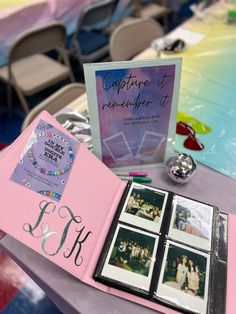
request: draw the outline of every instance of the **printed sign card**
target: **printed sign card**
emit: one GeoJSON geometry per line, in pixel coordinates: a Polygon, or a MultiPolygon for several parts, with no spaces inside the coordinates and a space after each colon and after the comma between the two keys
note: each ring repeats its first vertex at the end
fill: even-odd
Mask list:
{"type": "Polygon", "coordinates": [[[42,120],[41,119],[35,130],[32,134],[22,154],[11,178],[14,181],[27,188],[58,201],[60,200],[78,149],[77,141],[69,137],[57,129],[52,125],[42,120]]]}
{"type": "Polygon", "coordinates": [[[94,149],[95,154],[109,167],[114,168],[147,164],[153,164],[163,162],[168,156],[168,152],[172,152],[172,143],[175,133],[175,122],[178,102],[181,64],[181,59],[173,59],[169,60],[142,61],[84,64],[85,77],[89,108],[94,149]]]}

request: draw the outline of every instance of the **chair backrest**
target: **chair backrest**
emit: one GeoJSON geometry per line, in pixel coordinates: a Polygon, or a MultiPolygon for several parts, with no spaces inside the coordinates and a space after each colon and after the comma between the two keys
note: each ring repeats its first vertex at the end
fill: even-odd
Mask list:
{"type": "Polygon", "coordinates": [[[54,114],[66,106],[77,98],[81,95],[86,92],[85,86],[84,84],[74,83],[67,85],[56,92],[31,110],[23,122],[21,130],[22,132],[38,115],[38,114],[45,110],[49,112],[50,114],[54,114]]]}
{"type": "Polygon", "coordinates": [[[103,22],[108,20],[112,18],[114,12],[117,5],[119,1],[117,0],[101,0],[103,1],[98,1],[87,6],[81,11],[77,26],[77,32],[78,32],[83,28],[87,28],[103,22]]]}
{"type": "Polygon", "coordinates": [[[129,60],[137,54],[143,50],[149,47],[151,42],[155,39],[164,36],[164,31],[160,24],[156,21],[152,19],[145,19],[133,18],[122,23],[115,29],[111,35],[109,44],[110,54],[112,61],[122,61],[129,60]]]}
{"type": "Polygon", "coordinates": [[[28,31],[22,34],[14,43],[10,49],[9,56],[9,63],[29,56],[38,53],[43,53],[53,49],[60,46],[64,47],[66,40],[66,31],[65,27],[62,23],[58,22],[53,22],[39,28],[35,28],[28,31]]]}
{"type": "Polygon", "coordinates": [[[134,15],[136,14],[141,10],[147,5],[151,4],[155,4],[167,7],[167,1],[169,0],[155,0],[157,1],[149,0],[127,0],[125,5],[123,13],[128,10],[131,10],[132,15],[134,15]]]}

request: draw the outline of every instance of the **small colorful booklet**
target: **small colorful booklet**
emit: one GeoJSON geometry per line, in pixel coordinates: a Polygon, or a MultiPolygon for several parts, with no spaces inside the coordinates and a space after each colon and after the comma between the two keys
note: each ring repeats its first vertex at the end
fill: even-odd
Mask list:
{"type": "MultiPolygon", "coordinates": [[[[233,215],[222,215],[216,207],[195,201],[158,188],[124,182],[72,136],[47,112],[42,112],[11,146],[0,154],[0,185],[2,189],[0,213],[0,229],[26,245],[84,282],[105,292],[130,300],[163,313],[176,313],[180,310],[195,313],[225,313],[226,283],[228,287],[227,296],[228,307],[233,302],[236,289],[234,272],[233,243],[236,221],[233,215]],[[231,240],[229,255],[227,252],[228,244],[227,229],[231,240]]],[[[227,310],[227,314],[233,313],[227,310]]]]}
{"type": "Polygon", "coordinates": [[[175,136],[177,107],[178,107],[181,66],[181,59],[123,62],[96,63],[84,65],[84,69],[88,101],[92,135],[94,148],[94,153],[110,168],[128,167],[132,166],[162,163],[173,151],[173,140],[175,136]]]}

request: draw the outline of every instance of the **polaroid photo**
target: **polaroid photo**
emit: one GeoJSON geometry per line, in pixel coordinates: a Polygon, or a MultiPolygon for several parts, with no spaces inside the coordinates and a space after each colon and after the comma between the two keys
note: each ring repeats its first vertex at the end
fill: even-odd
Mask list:
{"type": "Polygon", "coordinates": [[[145,229],[159,234],[168,196],[168,192],[159,190],[155,188],[142,185],[136,183],[132,183],[128,194],[119,218],[119,220],[145,229]]]}
{"type": "Polygon", "coordinates": [[[168,235],[169,237],[184,243],[207,251],[211,251],[212,229],[214,208],[212,206],[192,200],[176,195],[175,194],[172,204],[173,208],[170,226],[168,235]]]}
{"type": "Polygon", "coordinates": [[[145,131],[145,133],[142,139],[137,153],[135,157],[135,158],[140,160],[149,161],[154,160],[155,157],[161,144],[165,141],[165,138],[163,134],[160,134],[155,132],[145,131]]]}
{"type": "Polygon", "coordinates": [[[104,264],[101,272],[101,276],[114,280],[122,286],[123,285],[137,288],[141,290],[148,291],[150,286],[159,238],[156,236],[140,230],[119,224],[118,224],[104,264]]]}
{"type": "Polygon", "coordinates": [[[208,301],[209,274],[210,264],[210,256],[206,253],[193,249],[184,245],[175,243],[171,241],[167,241],[160,274],[156,290],[154,295],[170,304],[195,313],[206,314],[208,301]]]}
{"type": "Polygon", "coordinates": [[[130,148],[128,143],[123,132],[120,132],[107,138],[103,140],[103,142],[107,150],[115,162],[133,159],[133,155],[130,148]]]}

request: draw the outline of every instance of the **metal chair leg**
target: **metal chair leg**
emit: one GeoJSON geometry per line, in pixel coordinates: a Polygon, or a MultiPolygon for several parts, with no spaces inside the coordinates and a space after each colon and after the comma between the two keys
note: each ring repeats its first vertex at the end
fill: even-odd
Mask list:
{"type": "Polygon", "coordinates": [[[61,59],[62,60],[63,60],[65,65],[69,68],[69,77],[71,82],[73,83],[75,82],[75,78],[73,73],[72,70],[70,63],[69,56],[67,50],[63,49],[62,49],[58,52],[60,52],[59,55],[61,59]]]}
{"type": "Polygon", "coordinates": [[[27,102],[24,96],[21,92],[17,85],[14,85],[16,92],[23,108],[26,114],[28,114],[30,110],[27,102]]]}

